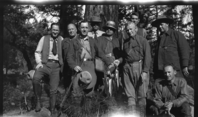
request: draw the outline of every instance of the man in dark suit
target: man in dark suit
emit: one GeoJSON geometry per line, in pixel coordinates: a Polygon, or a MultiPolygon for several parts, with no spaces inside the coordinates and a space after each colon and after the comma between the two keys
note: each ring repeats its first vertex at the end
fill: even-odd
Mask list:
{"type": "MultiPolygon", "coordinates": [[[[77,73],[81,73],[83,76],[82,72],[88,71],[85,73],[88,73],[90,77],[91,74],[91,81],[83,90],[86,95],[92,95],[94,91],[94,89],[97,79],[95,72],[95,67],[94,60],[96,55],[96,51],[98,53],[97,55],[104,60],[106,60],[105,56],[103,54],[100,50],[100,48],[96,48],[96,43],[94,39],[90,37],[88,37],[88,22],[86,21],[82,21],[79,26],[80,32],[80,34],[76,37],[78,38],[73,39],[71,42],[68,53],[67,60],[69,67],[75,71],[77,73]],[[90,91],[85,91],[88,90],[90,91]]],[[[76,77],[75,81],[74,79],[73,91],[73,95],[76,96],[81,96],[82,94],[82,89],[79,85],[79,81],[80,79],[82,83],[84,81],[78,77],[76,77]]]]}

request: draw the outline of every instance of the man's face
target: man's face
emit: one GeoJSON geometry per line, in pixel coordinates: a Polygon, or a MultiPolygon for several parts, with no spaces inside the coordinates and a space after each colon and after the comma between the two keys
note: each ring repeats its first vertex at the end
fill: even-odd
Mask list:
{"type": "Polygon", "coordinates": [[[88,26],[88,22],[84,22],[82,23],[81,23],[80,27],[80,31],[83,36],[87,36],[89,30],[88,26]]]}
{"type": "Polygon", "coordinates": [[[166,23],[162,23],[164,22],[160,23],[159,27],[161,32],[167,32],[168,30],[168,24],[166,23]]]}
{"type": "Polygon", "coordinates": [[[132,15],[131,20],[133,22],[137,25],[139,22],[139,17],[136,15],[132,15]]]}
{"type": "Polygon", "coordinates": [[[106,35],[111,36],[114,34],[114,29],[112,28],[106,28],[106,35]]]}
{"type": "Polygon", "coordinates": [[[101,23],[97,22],[93,22],[91,23],[92,29],[93,31],[97,31],[99,28],[99,24],[101,23]]]}
{"type": "Polygon", "coordinates": [[[54,38],[58,37],[60,30],[58,25],[53,25],[51,28],[51,36],[54,38]]]}
{"type": "Polygon", "coordinates": [[[71,37],[72,37],[76,36],[77,32],[76,26],[72,24],[69,24],[68,27],[68,32],[71,37]]]}
{"type": "Polygon", "coordinates": [[[172,66],[166,66],[164,69],[164,75],[166,79],[166,80],[170,81],[175,78],[176,72],[173,68],[172,66]]]}
{"type": "Polygon", "coordinates": [[[136,25],[132,23],[132,24],[127,25],[126,30],[130,37],[134,37],[136,35],[137,29],[136,25]]]}

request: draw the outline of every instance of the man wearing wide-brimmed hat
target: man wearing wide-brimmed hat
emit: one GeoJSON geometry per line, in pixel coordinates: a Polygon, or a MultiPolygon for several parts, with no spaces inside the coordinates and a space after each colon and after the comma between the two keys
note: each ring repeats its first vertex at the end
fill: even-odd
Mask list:
{"type": "MultiPolygon", "coordinates": [[[[106,25],[103,27],[105,31],[105,33],[101,36],[97,38],[97,42],[98,48],[100,48],[103,53],[105,53],[106,58],[108,59],[108,63],[114,63],[118,66],[121,61],[122,61],[121,54],[120,42],[119,42],[118,38],[116,38],[113,36],[116,30],[117,30],[116,25],[114,21],[107,21],[106,25]]],[[[110,66],[106,64],[105,66],[106,66],[105,70],[103,71],[107,71],[107,67],[110,66]]],[[[105,76],[100,76],[103,77],[105,76]]],[[[100,79],[102,79],[101,77],[100,79]]]]}
{"type": "Polygon", "coordinates": [[[157,58],[154,63],[154,71],[156,76],[155,76],[156,78],[163,77],[163,69],[164,65],[168,64],[172,64],[175,68],[177,71],[177,76],[183,76],[184,73],[185,77],[186,76],[189,74],[188,70],[189,58],[190,48],[188,43],[186,39],[182,33],[178,31],[171,29],[169,25],[173,23],[173,20],[165,16],[159,16],[153,23],[152,21],[152,26],[157,27],[159,30],[161,34],[158,40],[159,40],[159,44],[157,58]],[[183,72],[183,74],[181,73],[183,72]],[[156,65],[158,66],[155,66],[156,65]]]}
{"type": "Polygon", "coordinates": [[[99,29],[100,23],[102,22],[100,17],[98,16],[93,16],[92,18],[91,16],[90,22],[92,27],[92,31],[88,33],[88,37],[89,36],[95,39],[96,38],[100,36],[105,32],[100,30],[99,29]]]}

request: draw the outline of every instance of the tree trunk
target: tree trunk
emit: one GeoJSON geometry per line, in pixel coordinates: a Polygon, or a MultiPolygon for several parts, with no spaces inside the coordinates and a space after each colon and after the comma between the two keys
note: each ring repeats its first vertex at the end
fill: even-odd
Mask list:
{"type": "Polygon", "coordinates": [[[30,59],[26,50],[21,50],[22,53],[24,58],[25,59],[27,63],[28,71],[32,70],[33,68],[33,66],[30,59]]]}
{"type": "MultiPolygon", "coordinates": [[[[117,29],[118,27],[118,23],[119,25],[118,18],[118,14],[119,6],[117,5],[86,5],[85,14],[84,16],[85,20],[91,20],[89,19],[93,16],[99,16],[101,18],[102,22],[100,26],[100,29],[103,30],[102,28],[106,23],[108,20],[112,20],[113,21],[117,24],[117,29]]],[[[116,32],[116,37],[117,35],[117,30],[116,32]]]]}

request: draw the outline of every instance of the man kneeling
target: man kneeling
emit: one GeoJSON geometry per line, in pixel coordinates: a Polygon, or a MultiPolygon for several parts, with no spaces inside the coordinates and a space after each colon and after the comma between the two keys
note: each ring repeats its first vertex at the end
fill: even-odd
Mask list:
{"type": "Polygon", "coordinates": [[[154,87],[155,91],[154,104],[156,106],[151,106],[152,110],[154,110],[156,115],[159,115],[163,113],[166,113],[173,116],[184,117],[192,117],[191,114],[191,109],[188,101],[187,84],[185,79],[183,78],[176,77],[176,71],[172,65],[166,65],[164,68],[164,79],[160,79],[156,81],[154,87]]]}

